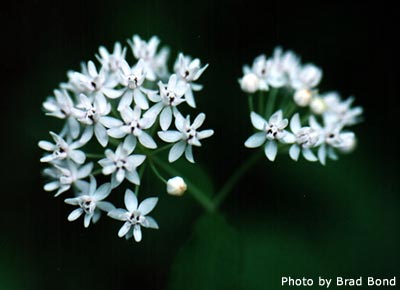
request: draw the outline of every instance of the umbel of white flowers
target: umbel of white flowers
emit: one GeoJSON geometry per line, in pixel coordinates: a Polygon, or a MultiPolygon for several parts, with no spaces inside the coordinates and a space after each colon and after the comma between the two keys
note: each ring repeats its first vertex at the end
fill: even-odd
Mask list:
{"type": "Polygon", "coordinates": [[[264,54],[256,57],[251,67],[243,66],[243,77],[238,80],[241,88],[248,96],[251,122],[256,132],[245,141],[244,145],[249,148],[263,147],[266,157],[273,162],[279,152],[288,152],[291,159],[295,161],[299,159],[300,153],[307,160],[313,162],[318,160],[325,166],[327,157],[333,160],[338,159],[337,152],[350,153],[356,146],[356,135],[346,128],[360,122],[363,111],[362,107],[352,107],[353,97],[343,100],[337,92],[319,93],[318,86],[322,78],[322,70],[313,64],[302,64],[299,57],[291,51],[284,52],[279,46],[269,58],[264,54]]]}
{"type": "Polygon", "coordinates": [[[41,140],[38,145],[46,152],[40,161],[48,165],[43,172],[49,180],[44,187],[45,191],[55,191],[55,197],[70,191],[74,196],[65,199],[65,203],[78,207],[68,216],[68,221],[74,221],[83,216],[85,228],[99,220],[102,212],[107,212],[106,216],[125,222],[118,235],[140,241],[142,237],[141,227],[158,229],[157,221],[146,215],[156,207],[158,197],[145,198],[139,205],[137,197],[130,188],[134,186],[137,194],[147,164],[166,185],[166,190],[169,194],[179,196],[188,188],[181,177],[170,178],[167,183],[155,166],[159,163],[174,162],[184,154],[188,162],[194,162],[193,146],[198,147],[202,146],[200,141],[213,135],[213,129],[200,130],[206,116],[202,113],[197,113],[192,124],[189,115],[183,117],[180,108],[186,105],[191,110],[196,108],[195,93],[201,91],[203,86],[197,83],[209,64],[202,65],[200,60],[181,53],[178,54],[171,73],[166,65],[171,51],[166,47],[159,49],[160,40],[155,36],[146,41],[135,35],[128,42],[132,54],[117,41],[112,52],[101,46],[96,57],[98,65],[92,61],[81,64],[81,71],[71,71],[67,73],[68,81],[61,84],[42,105],[46,115],[60,120],[64,123],[59,132],[50,132],[52,142],[41,140]],[[128,210],[116,209],[111,200],[114,192],[121,188],[125,189],[125,205],[128,210]],[[164,161],[159,153],[171,147],[168,160],[164,161]],[[100,174],[107,182],[98,186],[96,179],[100,174]],[[170,129],[172,123],[177,130],[170,129]]]}

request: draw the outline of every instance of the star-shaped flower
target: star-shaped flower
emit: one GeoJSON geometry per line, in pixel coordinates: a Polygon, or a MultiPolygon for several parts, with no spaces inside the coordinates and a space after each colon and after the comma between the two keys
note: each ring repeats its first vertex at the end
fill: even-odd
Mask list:
{"type": "Polygon", "coordinates": [[[176,73],[179,79],[185,83],[189,84],[189,88],[187,90],[185,94],[185,98],[188,105],[194,108],[196,107],[195,98],[194,100],[193,91],[199,91],[202,89],[202,85],[197,84],[193,83],[198,80],[198,79],[209,65],[207,64],[201,67],[201,61],[197,58],[192,60],[190,56],[185,56],[181,53],[180,53],[176,62],[174,66],[175,73],[176,73]]]}
{"type": "Polygon", "coordinates": [[[288,119],[283,119],[282,111],[280,110],[273,114],[270,118],[268,122],[263,118],[259,115],[254,112],[250,114],[252,124],[256,129],[261,131],[254,134],[247,139],[244,145],[249,148],[254,148],[262,146],[265,143],[264,151],[266,156],[270,161],[274,161],[277,154],[278,148],[278,142],[287,143],[293,143],[295,139],[294,135],[284,129],[288,126],[288,119]]]}
{"type": "Polygon", "coordinates": [[[184,97],[183,97],[187,90],[189,89],[190,85],[186,83],[180,82],[175,74],[170,77],[167,85],[160,82],[157,84],[159,85],[160,95],[154,95],[151,97],[153,102],[157,102],[157,104],[153,105],[145,114],[144,116],[149,118],[155,120],[160,113],[159,123],[161,127],[164,131],[168,129],[172,122],[173,116],[178,114],[179,112],[176,107],[180,104],[185,101],[184,97]]]}
{"type": "Polygon", "coordinates": [[[127,236],[129,238],[133,234],[134,238],[136,242],[140,242],[142,238],[141,226],[148,228],[159,229],[157,222],[151,217],[146,215],[153,210],[156,205],[158,201],[158,198],[153,197],[145,199],[138,205],[138,201],[136,196],[131,190],[127,189],[125,193],[125,197],[124,199],[127,210],[123,209],[116,209],[109,212],[108,215],[113,218],[125,222],[118,232],[119,237],[127,236]],[[133,231],[131,230],[133,226],[133,231]]]}
{"type": "Polygon", "coordinates": [[[115,152],[108,148],[105,152],[106,158],[102,159],[97,162],[103,167],[102,171],[104,175],[108,175],[112,174],[111,184],[113,188],[117,187],[125,178],[129,180],[132,183],[139,185],[140,183],[140,178],[136,170],[137,167],[141,165],[144,161],[146,157],[146,155],[132,154],[134,150],[135,146],[134,142],[128,137],[125,141],[118,146],[115,152]]]}
{"type": "Polygon", "coordinates": [[[113,123],[115,126],[107,131],[109,136],[119,139],[128,136],[127,138],[132,138],[131,142],[136,145],[137,138],[141,144],[145,147],[151,149],[157,148],[157,145],[153,139],[148,133],[143,131],[149,128],[153,125],[154,121],[149,118],[141,117],[141,109],[136,106],[133,111],[130,107],[124,108],[121,112],[121,116],[124,122],[117,119],[115,119],[113,123]]]}
{"type": "Polygon", "coordinates": [[[79,218],[83,214],[85,214],[84,219],[84,227],[87,228],[90,224],[90,222],[96,223],[99,219],[101,215],[101,211],[110,212],[116,208],[109,202],[103,201],[111,192],[111,185],[108,183],[104,184],[97,188],[97,184],[96,179],[92,176],[90,176],[90,183],[88,187],[83,191],[79,193],[77,197],[73,198],[67,198],[64,202],[71,205],[80,206],[71,212],[68,217],[68,221],[74,221],[79,218]]]}
{"type": "Polygon", "coordinates": [[[180,114],[176,114],[175,125],[178,131],[175,130],[163,131],[158,132],[158,136],[164,141],[170,143],[178,142],[173,145],[169,152],[169,162],[173,162],[177,160],[184,153],[187,160],[194,163],[193,153],[192,150],[192,146],[201,146],[200,140],[207,138],[213,135],[214,131],[210,129],[206,130],[198,131],[199,128],[203,123],[206,117],[204,113],[200,113],[194,120],[192,125],[190,121],[190,116],[187,116],[186,119],[180,114]]]}

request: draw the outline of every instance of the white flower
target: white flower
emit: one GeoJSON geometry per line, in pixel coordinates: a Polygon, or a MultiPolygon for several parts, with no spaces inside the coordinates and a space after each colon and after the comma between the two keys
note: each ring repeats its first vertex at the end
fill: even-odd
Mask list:
{"type": "Polygon", "coordinates": [[[156,54],[158,46],[160,42],[158,37],[154,36],[147,42],[141,39],[138,35],[133,35],[133,41],[128,40],[133,52],[135,59],[142,59],[144,63],[146,74],[146,79],[150,81],[155,81],[157,77],[166,77],[167,71],[166,64],[169,52],[168,49],[163,49],[157,54],[156,54]]]}
{"type": "Polygon", "coordinates": [[[125,91],[118,106],[118,110],[121,110],[131,105],[134,98],[135,104],[142,109],[148,109],[149,105],[146,97],[144,93],[146,91],[142,86],[146,76],[146,73],[143,59],[140,59],[136,65],[132,69],[126,61],[123,61],[121,65],[120,82],[125,88],[125,91]]]}
{"type": "Polygon", "coordinates": [[[111,193],[111,187],[109,183],[104,184],[98,188],[95,178],[92,176],[90,176],[90,184],[88,188],[82,192],[75,198],[68,198],[64,200],[64,202],[71,205],[75,205],[80,207],[71,212],[68,217],[68,221],[74,221],[80,217],[85,212],[84,221],[84,227],[87,228],[90,224],[90,222],[96,223],[99,219],[101,215],[100,210],[107,212],[116,209],[110,202],[102,201],[111,193]]]}
{"type": "Polygon", "coordinates": [[[277,142],[289,143],[293,143],[295,139],[294,135],[285,130],[288,124],[288,119],[283,119],[282,113],[281,109],[273,114],[270,118],[268,122],[263,118],[259,115],[254,112],[250,114],[252,124],[256,129],[262,131],[256,133],[251,136],[246,140],[244,145],[249,148],[254,148],[262,146],[265,143],[264,151],[266,156],[270,161],[274,161],[277,154],[278,148],[277,142]]]}
{"type": "Polygon", "coordinates": [[[54,94],[55,98],[54,97],[50,97],[43,103],[43,107],[46,111],[46,115],[55,117],[61,119],[66,119],[67,121],[63,130],[69,134],[73,139],[77,138],[80,132],[80,127],[78,122],[74,116],[72,111],[74,105],[72,100],[67,91],[63,90],[54,90],[54,94]]]}
{"type": "Polygon", "coordinates": [[[176,114],[175,125],[178,131],[173,130],[167,131],[162,131],[158,132],[158,136],[164,141],[170,143],[178,142],[173,145],[169,152],[169,156],[168,158],[171,163],[175,161],[185,153],[185,156],[188,161],[194,163],[194,160],[192,150],[192,146],[201,146],[200,140],[207,138],[213,135],[214,131],[210,129],[201,131],[198,131],[198,129],[203,123],[205,119],[205,114],[201,112],[195,119],[191,125],[190,120],[190,116],[187,116],[186,119],[180,114],[176,114]]]}
{"type": "Polygon", "coordinates": [[[167,85],[163,84],[160,80],[159,84],[160,95],[152,95],[152,101],[159,102],[154,105],[145,113],[144,117],[149,118],[155,120],[160,113],[159,123],[161,127],[164,131],[168,129],[172,123],[173,115],[177,115],[179,112],[176,107],[180,104],[185,101],[183,96],[189,88],[189,84],[179,82],[177,77],[175,74],[170,77],[167,85]]]}
{"type": "Polygon", "coordinates": [[[185,94],[185,98],[188,105],[194,108],[196,107],[195,100],[193,95],[193,91],[199,91],[202,89],[202,85],[196,84],[192,82],[199,80],[198,79],[209,65],[207,64],[202,67],[199,59],[197,58],[192,60],[189,56],[185,56],[181,53],[180,53],[174,67],[175,72],[179,78],[179,79],[184,81],[184,82],[189,84],[189,88],[187,90],[185,94]]]}
{"type": "Polygon", "coordinates": [[[273,56],[269,59],[267,60],[266,65],[266,71],[268,84],[273,87],[277,88],[285,86],[288,82],[288,72],[285,70],[287,69],[284,65],[282,57],[282,49],[278,47],[274,50],[274,52],[273,56]]]}
{"type": "Polygon", "coordinates": [[[321,69],[312,64],[307,64],[302,67],[299,67],[298,71],[293,75],[292,76],[293,80],[292,78],[291,84],[293,88],[297,90],[304,89],[310,89],[315,87],[318,85],[322,78],[322,73],[321,69]]]}
{"type": "Polygon", "coordinates": [[[133,235],[136,242],[140,242],[142,238],[141,226],[148,228],[159,229],[157,222],[151,217],[146,215],[153,210],[156,205],[159,199],[154,197],[144,199],[138,206],[138,201],[136,196],[131,190],[127,189],[125,193],[125,197],[124,200],[127,210],[123,209],[116,209],[109,212],[108,215],[112,218],[125,222],[123,226],[119,229],[118,236],[121,237],[127,235],[128,237],[132,235],[131,229],[133,226],[133,235]]]}
{"type": "Polygon", "coordinates": [[[299,115],[297,112],[292,118],[290,122],[290,127],[296,138],[296,143],[292,145],[289,150],[289,154],[292,159],[296,161],[298,160],[301,151],[306,160],[314,162],[318,160],[314,154],[311,149],[319,145],[321,141],[321,130],[317,124],[315,123],[313,118],[310,118],[310,126],[302,127],[301,126],[299,115]]]}
{"type": "Polygon", "coordinates": [[[130,107],[127,107],[121,111],[121,116],[124,122],[123,124],[120,120],[114,119],[113,127],[107,131],[109,136],[119,139],[124,137],[128,135],[127,139],[128,138],[132,138],[131,142],[136,145],[137,138],[144,147],[151,149],[157,148],[157,145],[153,139],[148,133],[143,131],[149,128],[153,125],[154,121],[149,118],[141,117],[141,112],[140,108],[136,106],[133,111],[130,107]]]}
{"type": "Polygon", "coordinates": [[[102,122],[106,123],[108,119],[103,117],[109,114],[111,110],[111,106],[103,95],[98,93],[95,96],[93,101],[83,94],[79,95],[80,102],[77,106],[77,109],[74,109],[74,113],[78,120],[82,123],[91,127],[99,143],[104,147],[108,144],[108,137],[107,132],[102,122]]]}
{"type": "Polygon", "coordinates": [[[294,101],[297,105],[301,107],[305,107],[309,105],[312,99],[313,94],[310,90],[306,89],[299,89],[301,90],[296,90],[293,97],[294,101]]]}
{"type": "Polygon", "coordinates": [[[240,85],[242,90],[247,93],[252,93],[256,92],[259,88],[260,81],[256,74],[252,73],[247,73],[249,74],[245,74],[240,80],[239,78],[239,83],[240,85]]]}
{"type": "Polygon", "coordinates": [[[179,176],[177,176],[172,178],[167,181],[167,193],[171,195],[178,196],[182,196],[187,189],[187,186],[183,178],[179,176]]]}
{"type": "Polygon", "coordinates": [[[44,191],[52,191],[57,190],[55,196],[57,196],[71,188],[72,184],[74,184],[79,187],[81,187],[83,182],[81,179],[88,177],[91,173],[93,168],[93,163],[89,163],[78,168],[77,165],[72,162],[67,162],[66,167],[64,166],[55,164],[54,167],[45,169],[44,174],[50,177],[54,180],[44,185],[44,191]]]}
{"type": "Polygon", "coordinates": [[[86,130],[80,140],[73,142],[67,142],[60,136],[52,132],[50,134],[54,140],[55,144],[53,144],[47,141],[40,141],[38,145],[41,148],[52,153],[41,158],[40,161],[43,162],[51,162],[55,160],[63,160],[69,158],[78,164],[82,164],[85,162],[86,156],[84,152],[78,149],[85,145],[91,137],[91,133],[86,130]]]}
{"type": "Polygon", "coordinates": [[[244,75],[255,74],[255,75],[258,79],[258,90],[266,91],[268,90],[267,75],[268,70],[267,65],[267,59],[265,55],[260,55],[254,59],[251,70],[248,66],[243,66],[243,73],[244,75]]]}
{"type": "Polygon", "coordinates": [[[314,123],[314,127],[321,131],[322,137],[322,143],[318,150],[318,158],[321,164],[326,165],[326,158],[328,157],[333,160],[337,160],[338,159],[335,149],[338,149],[344,152],[348,149],[350,150],[354,148],[355,144],[355,136],[353,132],[342,131],[343,127],[337,124],[325,124],[325,127],[323,127],[317,123],[311,115],[310,120],[314,123]]]}
{"type": "Polygon", "coordinates": [[[126,52],[126,48],[125,46],[122,50],[121,43],[117,42],[114,45],[114,49],[113,53],[110,53],[104,46],[100,46],[99,51],[99,55],[96,55],[96,57],[101,64],[104,69],[113,73],[117,72],[121,67],[122,62],[125,60],[126,52]]]}
{"type": "Polygon", "coordinates": [[[362,107],[351,108],[352,102],[353,104],[355,98],[351,97],[344,101],[342,101],[340,97],[337,93],[333,92],[332,93],[328,93],[323,96],[325,102],[327,107],[326,111],[324,115],[324,122],[330,124],[338,124],[344,126],[348,126],[356,124],[360,121],[360,117],[363,112],[362,107]]]}
{"type": "Polygon", "coordinates": [[[69,79],[69,83],[63,86],[68,89],[78,94],[82,93],[89,94],[100,92],[107,96],[111,98],[115,98],[115,90],[112,89],[118,84],[118,80],[115,78],[109,78],[107,71],[104,66],[98,72],[94,63],[95,62],[89,61],[86,68],[85,64],[82,67],[82,73],[76,72],[69,72],[68,75],[69,79]]]}
{"type": "Polygon", "coordinates": [[[119,145],[114,153],[112,150],[108,149],[105,152],[106,158],[99,160],[98,163],[103,167],[102,172],[104,175],[108,175],[112,174],[111,184],[113,188],[117,187],[125,178],[132,183],[139,185],[140,183],[140,178],[136,170],[144,161],[146,157],[145,155],[133,154],[131,153],[134,151],[135,145],[131,138],[126,138],[124,142],[119,145]]]}

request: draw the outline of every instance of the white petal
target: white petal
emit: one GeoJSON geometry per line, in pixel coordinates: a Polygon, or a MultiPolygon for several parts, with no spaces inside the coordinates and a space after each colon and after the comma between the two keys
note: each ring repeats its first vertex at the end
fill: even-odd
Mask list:
{"type": "Polygon", "coordinates": [[[289,151],[289,155],[294,161],[298,161],[299,156],[300,152],[300,149],[299,145],[295,144],[294,144],[290,147],[289,151]]]}
{"type": "Polygon", "coordinates": [[[115,209],[114,205],[109,202],[103,201],[99,201],[96,203],[97,207],[98,208],[106,212],[110,212],[115,209]]]}
{"type": "Polygon", "coordinates": [[[136,146],[137,141],[135,136],[133,135],[128,135],[125,139],[123,144],[123,148],[127,151],[128,155],[133,152],[133,151],[136,146]]]}
{"type": "Polygon", "coordinates": [[[91,219],[93,215],[94,214],[85,214],[84,219],[84,227],[87,228],[89,227],[91,219]]]}
{"type": "Polygon", "coordinates": [[[123,110],[131,105],[133,100],[133,94],[132,90],[127,90],[123,96],[122,97],[119,103],[117,110],[119,111],[123,110]]]}
{"type": "Polygon", "coordinates": [[[314,162],[318,160],[317,158],[311,150],[307,148],[303,148],[302,153],[304,158],[309,161],[314,162]]]}
{"type": "Polygon", "coordinates": [[[118,90],[106,88],[102,88],[102,93],[107,96],[107,97],[111,99],[115,99],[121,97],[121,95],[125,92],[122,90],[118,90]]]}
{"type": "Polygon", "coordinates": [[[284,137],[280,140],[283,142],[287,144],[295,143],[296,139],[295,135],[287,131],[284,131],[284,137]]]}
{"type": "Polygon", "coordinates": [[[297,113],[291,118],[290,125],[291,131],[296,134],[301,128],[301,124],[299,114],[297,113]]]}
{"type": "Polygon", "coordinates": [[[68,118],[67,123],[69,128],[69,132],[72,138],[75,139],[79,136],[80,131],[80,127],[79,122],[72,116],[68,118]]]}
{"type": "Polygon", "coordinates": [[[270,117],[269,122],[270,123],[275,123],[273,124],[279,123],[282,119],[282,110],[279,110],[276,112],[270,117]]]}
{"type": "Polygon", "coordinates": [[[192,149],[192,146],[190,145],[188,145],[185,150],[185,156],[188,161],[192,163],[196,162],[194,160],[192,149]]]}
{"type": "Polygon", "coordinates": [[[99,121],[101,121],[99,122],[105,126],[105,127],[109,128],[118,127],[123,125],[123,123],[122,121],[112,117],[106,116],[102,117],[101,117],[99,121]]]}
{"type": "Polygon", "coordinates": [[[136,242],[140,242],[142,238],[141,228],[140,225],[136,224],[134,227],[134,231],[133,232],[134,238],[136,242]]]}
{"type": "Polygon", "coordinates": [[[80,168],[77,175],[78,179],[82,179],[85,178],[91,174],[93,167],[93,163],[88,163],[80,168]]]}
{"type": "Polygon", "coordinates": [[[60,184],[58,181],[55,181],[48,183],[44,185],[44,190],[47,191],[52,191],[58,188],[59,188],[60,184]]]}
{"type": "Polygon", "coordinates": [[[206,115],[204,113],[200,113],[195,119],[193,122],[192,126],[196,129],[198,129],[203,123],[205,119],[206,115]]]}
{"type": "Polygon", "coordinates": [[[327,153],[326,152],[326,148],[325,144],[322,144],[319,149],[318,152],[318,158],[321,164],[324,165],[326,164],[326,157],[327,153]]]}
{"type": "Polygon", "coordinates": [[[134,96],[135,104],[139,107],[144,110],[146,110],[150,107],[149,106],[147,99],[144,94],[139,90],[141,89],[135,89],[133,92],[134,96]]]}
{"type": "Polygon", "coordinates": [[[84,212],[82,208],[78,208],[74,210],[69,214],[69,215],[67,219],[69,220],[67,221],[74,221],[80,217],[83,213],[84,212]]]}
{"type": "Polygon", "coordinates": [[[127,189],[125,193],[124,199],[125,205],[129,212],[133,212],[133,211],[137,210],[138,205],[138,201],[136,196],[131,190],[127,189]]]}
{"type": "Polygon", "coordinates": [[[160,125],[163,131],[167,130],[171,124],[172,120],[172,111],[170,107],[168,106],[163,109],[160,115],[160,125]]]}
{"type": "Polygon", "coordinates": [[[157,117],[160,112],[164,107],[162,103],[160,102],[154,105],[148,110],[146,112],[143,116],[143,117],[148,118],[154,122],[154,121],[157,117]]]}
{"type": "Polygon", "coordinates": [[[50,142],[46,141],[40,141],[38,144],[39,147],[44,150],[49,151],[54,151],[56,147],[55,145],[50,142]]]}
{"type": "Polygon", "coordinates": [[[130,213],[124,209],[115,209],[111,211],[106,214],[113,219],[122,220],[126,220],[126,215],[130,213]]]}
{"type": "Polygon", "coordinates": [[[188,88],[185,94],[185,99],[188,105],[193,108],[196,108],[196,105],[192,89],[190,88],[188,88]]]}
{"type": "Polygon", "coordinates": [[[120,229],[118,233],[118,236],[121,237],[125,236],[127,234],[131,227],[131,223],[129,222],[125,222],[123,226],[120,229]]]}
{"type": "Polygon", "coordinates": [[[197,136],[199,140],[204,139],[210,137],[214,134],[214,130],[210,129],[206,129],[208,130],[204,130],[197,133],[199,134],[197,136]]]}
{"type": "Polygon", "coordinates": [[[261,146],[266,140],[266,136],[265,132],[258,132],[249,137],[244,143],[245,147],[250,148],[255,148],[261,146]]]}
{"type": "Polygon", "coordinates": [[[124,180],[125,176],[125,170],[121,168],[119,169],[118,170],[116,174],[116,177],[117,181],[121,183],[124,180]]]}
{"type": "Polygon", "coordinates": [[[259,130],[263,130],[265,125],[267,124],[266,120],[256,113],[255,112],[251,112],[250,116],[251,120],[252,123],[255,128],[259,130]]]}
{"type": "Polygon", "coordinates": [[[111,191],[111,185],[110,183],[106,183],[102,185],[95,191],[94,195],[93,195],[97,202],[98,201],[105,199],[110,193],[111,191]]]}
{"type": "Polygon", "coordinates": [[[127,179],[132,183],[138,185],[140,185],[140,178],[136,170],[131,170],[133,171],[126,171],[126,176],[125,174],[126,179],[127,179]]]}
{"type": "Polygon", "coordinates": [[[63,201],[66,203],[72,205],[78,205],[79,203],[79,199],[77,198],[68,198],[63,201]]]}
{"type": "Polygon", "coordinates": [[[149,197],[151,198],[147,198],[141,202],[138,208],[138,210],[141,214],[142,215],[146,215],[152,211],[156,205],[158,201],[158,198],[156,197],[149,197]]]}
{"type": "Polygon", "coordinates": [[[169,143],[174,143],[182,139],[183,139],[183,135],[181,132],[175,131],[160,131],[159,130],[158,135],[160,138],[162,140],[169,143]]]}
{"type": "Polygon", "coordinates": [[[120,127],[115,127],[117,128],[112,128],[107,130],[107,134],[111,137],[118,139],[125,137],[128,134],[120,129],[122,128],[120,127]]]}
{"type": "Polygon", "coordinates": [[[97,70],[94,63],[92,62],[94,61],[89,61],[87,66],[89,75],[93,78],[97,76],[98,75],[97,70]]]}
{"type": "Polygon", "coordinates": [[[86,159],[86,155],[82,151],[78,150],[73,150],[69,152],[69,155],[72,160],[78,164],[82,164],[84,163],[86,159]]]}
{"type": "Polygon", "coordinates": [[[182,155],[184,151],[186,146],[186,142],[185,141],[181,141],[173,145],[169,152],[169,154],[168,159],[170,163],[174,162],[175,161],[182,156],[182,155]]]}
{"type": "Polygon", "coordinates": [[[144,223],[142,224],[143,226],[148,228],[159,229],[159,227],[157,223],[154,219],[155,218],[149,217],[151,216],[146,216],[146,219],[144,223]]]}
{"type": "Polygon", "coordinates": [[[278,148],[277,145],[278,144],[274,141],[267,141],[266,145],[265,146],[265,154],[270,161],[274,161],[276,157],[278,148]]]}
{"type": "Polygon", "coordinates": [[[151,136],[145,132],[141,132],[143,133],[138,136],[138,138],[140,143],[145,147],[150,149],[154,149],[157,148],[157,145],[151,136]]]}
{"type": "Polygon", "coordinates": [[[107,131],[104,126],[99,123],[97,123],[94,128],[95,130],[95,135],[98,141],[101,145],[103,147],[105,147],[106,146],[108,142],[108,138],[107,131]]]}

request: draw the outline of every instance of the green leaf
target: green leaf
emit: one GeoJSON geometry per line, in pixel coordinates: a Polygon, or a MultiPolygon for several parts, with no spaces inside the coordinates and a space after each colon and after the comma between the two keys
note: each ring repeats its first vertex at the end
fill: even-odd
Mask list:
{"type": "Polygon", "coordinates": [[[192,289],[190,290],[205,289],[209,290],[232,289],[238,289],[240,264],[240,246],[238,233],[219,215],[204,215],[199,219],[195,225],[193,235],[187,243],[178,254],[173,264],[170,281],[168,289],[181,290],[192,289]]]}

